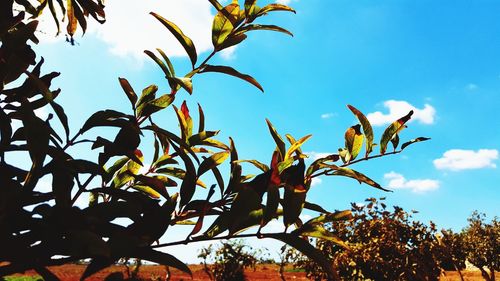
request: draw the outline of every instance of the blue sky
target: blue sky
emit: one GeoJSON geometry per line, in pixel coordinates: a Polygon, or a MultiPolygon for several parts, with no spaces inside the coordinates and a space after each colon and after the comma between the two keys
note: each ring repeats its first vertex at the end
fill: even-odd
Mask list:
{"type": "MultiPolygon", "coordinates": [[[[432,220],[441,228],[460,230],[473,210],[485,212],[489,218],[500,215],[498,156],[500,145],[498,110],[500,106],[500,6],[494,1],[393,1],[283,0],[297,10],[297,14],[277,13],[266,18],[264,22],[277,24],[295,33],[293,37],[271,32],[255,32],[239,47],[214,58],[212,64],[229,65],[256,78],[265,88],[264,94],[243,81],[223,75],[210,74],[195,76],[193,97],[184,92],[175,100],[178,106],[185,99],[194,113],[198,101],[205,110],[207,129],[221,129],[220,140],[226,141],[230,135],[234,138],[241,158],[269,162],[274,146],[264,119],[269,118],[281,134],[289,133],[296,137],[313,134],[313,138],[302,147],[313,156],[323,153],[333,153],[344,144],[343,136],[346,129],[357,121],[345,105],[352,104],[371,118],[378,141],[389,120],[397,119],[411,109],[416,109],[415,118],[400,135],[402,142],[421,136],[432,137],[431,141],[411,146],[402,154],[377,159],[352,166],[395,192],[385,193],[348,179],[323,177],[308,194],[309,200],[320,204],[331,210],[349,208],[350,202],[360,202],[369,197],[386,197],[389,204],[420,211],[415,218],[425,222],[432,220]]],[[[128,101],[117,83],[117,77],[126,77],[137,91],[151,84],[157,84],[166,93],[168,86],[159,68],[141,50],[159,47],[176,57],[172,60],[179,73],[188,72],[189,61],[174,38],[147,13],[152,10],[175,22],[192,38],[203,59],[211,48],[209,30],[214,12],[207,1],[197,0],[153,1],[109,0],[107,13],[108,21],[103,27],[92,25],[86,35],[76,37],[77,45],[72,46],[47,34],[40,34],[47,40],[35,48],[46,60],[44,69],[61,71],[62,75],[56,81],[56,86],[63,88],[59,101],[66,106],[71,128],[74,133],[94,111],[109,108],[125,111],[129,109],[128,101]]],[[[157,115],[157,123],[176,131],[176,119],[171,109],[157,115]]],[[[151,142],[146,139],[144,149],[148,153],[151,142]]],[[[52,22],[48,21],[42,25],[53,29],[52,22]]],[[[90,159],[95,154],[82,154],[90,159]]]]}

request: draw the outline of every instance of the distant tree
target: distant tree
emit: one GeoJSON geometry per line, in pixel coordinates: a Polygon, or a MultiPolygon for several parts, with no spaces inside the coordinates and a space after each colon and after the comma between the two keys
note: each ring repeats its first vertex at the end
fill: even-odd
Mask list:
{"type": "Polygon", "coordinates": [[[202,258],[205,269],[205,271],[211,280],[215,279],[216,281],[232,280],[236,281],[241,280],[247,280],[244,273],[245,269],[251,268],[255,270],[256,265],[259,260],[259,251],[243,243],[243,240],[233,240],[235,241],[222,242],[220,246],[213,251],[212,245],[201,249],[198,257],[202,258]]]}
{"type": "MultiPolygon", "coordinates": [[[[322,240],[317,241],[316,246],[323,254],[327,255],[343,280],[426,280],[438,280],[440,275],[439,258],[439,249],[435,236],[436,231],[433,223],[428,226],[411,219],[411,214],[398,207],[394,207],[394,211],[389,211],[384,203],[373,198],[366,200],[366,204],[362,206],[356,204],[352,205],[353,219],[332,223],[329,230],[340,241],[345,241],[345,244],[338,243],[322,240]]],[[[309,277],[314,280],[321,280],[328,278],[312,260],[301,262],[309,277]]]]}
{"type": "Polygon", "coordinates": [[[256,160],[241,160],[232,139],[225,143],[215,138],[219,131],[206,129],[205,117],[201,105],[195,117],[185,101],[179,102],[184,91],[193,94],[193,77],[214,71],[244,80],[263,91],[262,86],[252,77],[227,66],[210,64],[215,54],[229,47],[242,43],[252,31],[269,30],[291,35],[289,31],[278,26],[256,22],[277,11],[295,12],[292,8],[279,4],[270,4],[260,7],[255,0],[233,1],[225,7],[216,0],[208,0],[216,10],[211,32],[213,49],[201,59],[192,40],[173,23],[152,11],[152,16],[178,40],[188,55],[189,72],[182,76],[162,49],[144,52],[159,66],[167,82],[161,92],[157,85],[133,86],[124,78],[117,79],[129,103],[129,110],[103,109],[91,115],[77,132],[71,132],[64,105],[59,104],[60,89],[53,89],[52,81],[61,73],[41,71],[45,60],[38,57],[30,45],[37,43],[38,22],[35,18],[44,13],[52,14],[59,34],[63,15],[68,41],[73,44],[73,36],[79,28],[85,31],[89,17],[102,23],[106,20],[103,0],[44,0],[38,1],[2,0],[0,7],[0,277],[33,268],[46,279],[58,279],[46,267],[90,258],[82,280],[124,258],[144,259],[192,273],[187,266],[168,251],[168,247],[199,241],[253,237],[276,239],[290,245],[316,261],[331,279],[337,279],[336,273],[318,250],[306,241],[309,236],[337,242],[324,228],[324,223],[347,218],[350,212],[330,212],[306,199],[313,179],[322,176],[339,176],[348,177],[381,190],[388,191],[365,175],[350,168],[356,163],[402,152],[408,145],[428,139],[420,137],[406,142],[398,149],[400,133],[411,118],[413,110],[390,124],[381,136],[376,153],[372,127],[363,113],[352,106],[347,106],[360,123],[346,129],[339,152],[316,160],[306,167],[301,147],[312,135],[296,138],[286,134],[288,145],[268,119],[267,126],[276,146],[269,152],[268,165],[256,160]],[[155,113],[168,108],[175,112],[180,131],[175,133],[167,130],[158,122],[155,113]],[[190,223],[193,229],[185,239],[155,244],[167,231],[190,223]],[[275,233],[261,233],[261,228],[275,218],[283,218],[283,230],[275,233]],[[305,207],[321,214],[305,224],[298,218],[305,207]],[[261,172],[255,177],[243,174],[242,163],[256,166],[261,172]],[[77,151],[98,149],[100,154],[85,160],[77,151]],[[228,159],[229,176],[223,177],[218,167],[228,159]],[[42,119],[34,112],[42,107],[54,113],[42,119]],[[38,189],[42,180],[52,181],[48,192],[38,189]],[[106,130],[105,136],[90,135],[97,127],[106,130]],[[116,223],[116,218],[128,218],[132,223],[128,225],[116,223]],[[215,217],[208,228],[204,223],[207,216],[215,217]],[[82,193],[89,196],[88,206],[82,202],[82,193]],[[151,136],[152,144],[144,145],[145,135],[151,136]],[[206,174],[212,174],[211,184],[205,184],[206,174]],[[252,226],[255,232],[239,234],[252,226]],[[388,151],[390,142],[394,150],[388,151]]]}
{"type": "Polygon", "coordinates": [[[468,219],[469,224],[463,231],[464,242],[468,261],[480,270],[485,280],[491,281],[495,281],[495,271],[500,271],[500,223],[496,217],[489,223],[485,223],[485,214],[475,211],[468,219]]]}
{"type": "Polygon", "coordinates": [[[440,266],[443,270],[448,271],[457,271],[462,281],[464,280],[464,278],[461,271],[466,268],[466,261],[467,253],[465,248],[464,239],[463,235],[459,233],[455,233],[450,229],[448,230],[442,230],[441,235],[437,235],[438,241],[440,248],[440,254],[439,258],[440,262],[440,266]]]}

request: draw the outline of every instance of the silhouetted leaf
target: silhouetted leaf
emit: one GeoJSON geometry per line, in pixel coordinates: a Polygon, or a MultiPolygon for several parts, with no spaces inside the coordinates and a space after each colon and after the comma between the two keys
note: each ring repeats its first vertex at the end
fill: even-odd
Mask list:
{"type": "Polygon", "coordinates": [[[142,105],[137,111],[137,113],[138,117],[145,116],[150,116],[150,115],[167,107],[174,101],[175,97],[175,95],[171,94],[164,94],[158,98],[147,102],[142,105]]]}
{"type": "Polygon", "coordinates": [[[206,65],[203,69],[198,72],[200,73],[211,72],[215,72],[224,73],[241,79],[244,80],[253,85],[259,89],[263,92],[264,91],[261,85],[252,77],[248,75],[240,73],[233,68],[228,66],[224,66],[206,65]]]}
{"type": "Polygon", "coordinates": [[[127,121],[133,119],[133,116],[128,115],[124,113],[113,110],[109,110],[104,110],[96,112],[90,117],[87,120],[81,128],[80,133],[83,133],[90,129],[94,127],[101,126],[111,126],[122,127],[130,122],[127,121]]]}
{"type": "Polygon", "coordinates": [[[191,61],[193,68],[196,63],[197,59],[197,54],[196,49],[191,39],[185,35],[184,34],[177,25],[167,20],[161,16],[153,12],[149,13],[152,15],[160,21],[176,38],[181,44],[186,51],[191,61]]]}
{"type": "Polygon", "coordinates": [[[137,110],[140,110],[141,105],[142,105],[147,102],[153,100],[158,89],[159,88],[155,85],[151,85],[145,88],[144,88],[138,101],[136,105],[137,106],[137,110]]]}
{"type": "Polygon", "coordinates": [[[160,59],[153,53],[151,51],[145,50],[144,53],[146,54],[157,63],[160,68],[161,68],[165,75],[165,77],[172,77],[172,75],[169,69],[161,59],[160,59]]]}
{"type": "Polygon", "coordinates": [[[132,105],[133,109],[134,108],[138,98],[135,92],[129,83],[125,78],[118,78],[121,86],[132,105]]]}
{"type": "Polygon", "coordinates": [[[284,233],[278,233],[274,234],[268,234],[265,236],[275,239],[279,240],[291,246],[299,251],[317,263],[328,275],[332,280],[339,280],[336,273],[335,273],[329,260],[317,249],[305,240],[294,234],[284,233]]]}
{"type": "Polygon", "coordinates": [[[402,143],[401,150],[402,150],[406,148],[408,146],[414,143],[419,142],[430,140],[430,138],[424,137],[419,137],[404,143],[403,145],[402,143]]]}
{"type": "Polygon", "coordinates": [[[185,153],[183,149],[178,147],[170,140],[170,144],[179,155],[183,161],[185,165],[186,173],[183,180],[180,188],[180,192],[181,198],[180,205],[183,206],[187,204],[192,198],[195,191],[197,181],[196,170],[194,165],[189,156],[185,153]]]}
{"type": "Polygon", "coordinates": [[[399,144],[400,139],[398,134],[395,134],[391,140],[390,140],[392,144],[394,151],[395,151],[399,144]]]}
{"type": "Polygon", "coordinates": [[[56,102],[53,101],[50,103],[53,109],[61,123],[65,131],[66,139],[68,139],[70,133],[69,128],[67,115],[65,113],[63,107],[56,103],[56,102]]]}

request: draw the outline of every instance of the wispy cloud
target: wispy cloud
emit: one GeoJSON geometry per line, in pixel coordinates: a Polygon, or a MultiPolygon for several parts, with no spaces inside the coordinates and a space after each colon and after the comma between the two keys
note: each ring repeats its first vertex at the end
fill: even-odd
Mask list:
{"type": "Polygon", "coordinates": [[[384,107],[390,111],[385,114],[379,111],[367,114],[367,117],[373,126],[380,126],[392,123],[399,118],[407,114],[411,110],[415,111],[410,122],[413,120],[418,120],[420,123],[429,125],[434,123],[436,111],[435,108],[428,104],[425,104],[423,108],[419,109],[412,105],[406,101],[390,100],[384,102],[384,107]]]}
{"type": "Polygon", "coordinates": [[[325,114],[321,114],[321,118],[324,119],[329,119],[335,116],[337,114],[333,113],[323,113],[325,114]]]}
{"type": "Polygon", "coordinates": [[[292,1],[293,0],[277,0],[276,3],[285,5],[289,5],[292,1]]]}
{"type": "Polygon", "coordinates": [[[415,193],[422,193],[438,189],[440,185],[439,181],[431,179],[416,179],[408,180],[401,174],[392,171],[383,175],[385,180],[389,181],[387,187],[395,189],[409,189],[415,193]]]}
{"type": "Polygon", "coordinates": [[[234,60],[236,57],[236,53],[235,53],[237,46],[233,46],[228,48],[227,48],[223,50],[219,53],[221,57],[225,60],[234,60]]]}
{"type": "Polygon", "coordinates": [[[470,83],[466,85],[465,89],[469,91],[475,91],[480,88],[479,87],[478,85],[473,83],[470,83]]]}
{"type": "Polygon", "coordinates": [[[470,150],[452,149],[445,152],[442,157],[433,161],[434,165],[437,169],[444,170],[458,171],[465,170],[475,169],[490,168],[496,168],[494,161],[498,159],[499,155],[498,150],[494,149],[479,149],[478,151],[470,150]]]}

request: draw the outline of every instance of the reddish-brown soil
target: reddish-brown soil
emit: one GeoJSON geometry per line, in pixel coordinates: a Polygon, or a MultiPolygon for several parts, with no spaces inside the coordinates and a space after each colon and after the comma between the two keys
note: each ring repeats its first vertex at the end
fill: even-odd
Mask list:
{"type": "MultiPolygon", "coordinates": [[[[248,280],[263,281],[280,281],[279,270],[279,266],[275,265],[259,265],[255,271],[249,270],[245,272],[248,280]]],[[[49,269],[63,281],[78,280],[85,269],[85,265],[69,265],[50,267],[49,269]]],[[[193,273],[193,280],[189,275],[175,269],[171,269],[171,281],[177,281],[185,280],[206,281],[210,280],[204,271],[202,265],[192,265],[190,267],[193,273]]],[[[165,280],[166,275],[166,271],[165,267],[156,265],[142,265],[139,275],[143,280],[165,280]]],[[[91,276],[86,280],[93,281],[103,280],[111,273],[116,272],[120,272],[127,278],[127,272],[125,266],[112,266],[91,276]]],[[[285,274],[286,280],[295,281],[305,281],[310,280],[305,277],[305,272],[297,272],[287,271],[285,274]]],[[[483,280],[480,273],[476,271],[469,271],[463,273],[466,281],[478,281],[483,280]]],[[[439,279],[442,281],[451,281],[460,280],[459,276],[457,272],[447,272],[439,279]]],[[[23,274],[25,276],[34,276],[37,274],[33,271],[29,271],[23,274]]],[[[500,275],[496,275],[499,279],[500,275]]]]}

